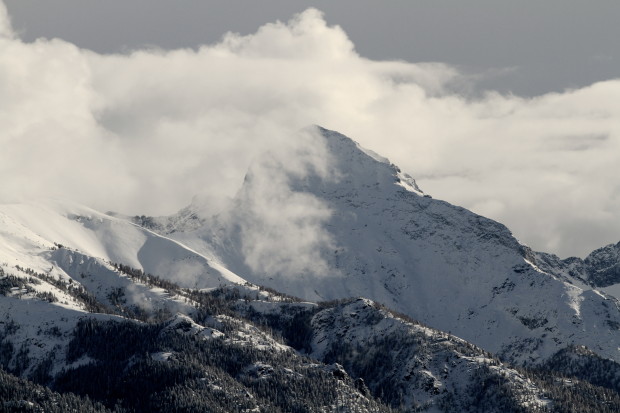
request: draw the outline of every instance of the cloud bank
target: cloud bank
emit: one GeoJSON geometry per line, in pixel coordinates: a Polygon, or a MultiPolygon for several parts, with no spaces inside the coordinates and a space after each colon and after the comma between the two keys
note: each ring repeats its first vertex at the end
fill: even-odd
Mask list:
{"type": "MultiPolygon", "coordinates": [[[[564,255],[582,255],[597,247],[620,240],[620,176],[616,173],[620,158],[620,81],[606,81],[584,88],[527,99],[490,92],[481,97],[467,94],[468,79],[456,69],[440,63],[415,64],[395,61],[373,61],[360,57],[345,33],[338,26],[327,26],[320,12],[311,8],[287,21],[266,24],[250,36],[227,33],[219,43],[192,49],[170,50],[144,49],[125,54],[101,55],[57,39],[23,43],[12,30],[4,6],[0,6],[0,201],[9,202],[35,196],[66,197],[98,208],[137,214],[168,214],[186,205],[195,194],[216,199],[236,194],[251,161],[264,151],[295,151],[297,130],[315,123],[351,136],[367,148],[386,156],[416,178],[424,191],[507,224],[519,239],[535,248],[564,255]]],[[[323,220],[325,212],[318,205],[308,224],[323,220]]],[[[313,204],[300,198],[292,203],[313,204]]]]}

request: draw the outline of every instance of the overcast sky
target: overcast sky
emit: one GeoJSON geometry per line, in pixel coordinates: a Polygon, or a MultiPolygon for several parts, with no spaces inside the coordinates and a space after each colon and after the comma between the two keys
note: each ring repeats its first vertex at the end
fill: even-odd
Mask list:
{"type": "Polygon", "coordinates": [[[39,193],[72,197],[100,208],[156,214],[171,213],[199,193],[216,197],[233,195],[249,163],[265,147],[285,147],[292,131],[312,122],[341,131],[392,160],[414,176],[424,191],[506,223],[519,239],[538,250],[582,256],[597,247],[620,240],[620,92],[619,3],[611,0],[590,2],[565,0],[507,2],[487,1],[275,1],[59,0],[4,0],[13,24],[0,23],[0,58],[0,142],[1,201],[39,193]]]}
{"type": "Polygon", "coordinates": [[[491,0],[386,1],[366,0],[262,0],[258,2],[234,0],[186,0],[179,2],[164,0],[4,0],[13,18],[13,24],[24,40],[31,41],[39,37],[59,37],[80,46],[104,53],[126,51],[153,44],[163,48],[195,47],[216,42],[228,31],[250,34],[267,22],[286,21],[294,14],[313,6],[322,10],[328,23],[341,25],[361,55],[373,59],[400,59],[412,62],[441,62],[458,66],[467,73],[481,76],[477,87],[530,96],[548,92],[586,86],[596,81],[616,78],[620,72],[620,49],[616,40],[620,38],[620,3],[614,0],[544,0],[503,1],[491,0]]]}

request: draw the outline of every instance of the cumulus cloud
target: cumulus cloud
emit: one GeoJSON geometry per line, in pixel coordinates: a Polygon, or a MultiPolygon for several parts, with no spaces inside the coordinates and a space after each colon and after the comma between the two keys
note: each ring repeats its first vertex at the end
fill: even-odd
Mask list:
{"type": "Polygon", "coordinates": [[[0,2],[0,37],[13,37],[13,33],[14,33],[9,17],[5,4],[2,2],[0,2]]]}
{"type": "MultiPolygon", "coordinates": [[[[319,11],[310,9],[285,22],[268,23],[252,35],[226,34],[219,43],[194,49],[169,50],[145,49],[125,54],[101,55],[57,39],[24,43],[13,33],[4,6],[0,3],[0,172],[0,201],[7,202],[35,195],[67,197],[101,209],[144,214],[169,214],[187,204],[195,194],[217,198],[235,195],[252,160],[267,150],[295,153],[299,144],[295,132],[312,123],[343,132],[376,152],[386,156],[415,177],[426,192],[506,223],[521,240],[535,248],[564,255],[579,254],[620,238],[620,179],[615,172],[620,154],[620,81],[606,81],[584,88],[527,99],[490,92],[467,96],[467,77],[445,64],[370,60],[360,57],[342,29],[327,25],[319,11]]],[[[310,199],[287,199],[291,208],[287,216],[300,228],[320,226],[328,212],[310,199]],[[295,205],[307,205],[303,218],[295,205]]],[[[319,231],[306,247],[330,242],[319,231]]],[[[277,196],[266,190],[265,202],[275,202],[277,196]]],[[[287,187],[285,182],[269,190],[287,187]]]]}

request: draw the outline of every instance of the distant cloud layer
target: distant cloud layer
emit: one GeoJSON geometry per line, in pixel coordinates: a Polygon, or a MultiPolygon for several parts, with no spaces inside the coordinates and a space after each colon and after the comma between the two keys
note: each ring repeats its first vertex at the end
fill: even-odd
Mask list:
{"type": "MultiPolygon", "coordinates": [[[[220,43],[193,50],[139,50],[125,55],[99,55],[60,40],[43,39],[25,44],[13,34],[4,6],[0,3],[0,195],[3,203],[39,195],[67,197],[96,207],[131,213],[168,214],[185,205],[197,194],[215,199],[236,194],[251,160],[266,150],[294,151],[296,130],[315,123],[345,133],[367,147],[387,157],[418,179],[421,188],[430,194],[506,223],[522,241],[538,249],[563,255],[582,254],[620,237],[620,81],[606,81],[586,88],[527,99],[490,92],[481,98],[456,92],[467,90],[467,78],[448,65],[373,61],[360,57],[341,28],[327,26],[320,12],[311,8],[286,23],[270,23],[248,36],[226,35],[220,43]]],[[[308,218],[320,221],[326,212],[319,209],[308,218]]]]}

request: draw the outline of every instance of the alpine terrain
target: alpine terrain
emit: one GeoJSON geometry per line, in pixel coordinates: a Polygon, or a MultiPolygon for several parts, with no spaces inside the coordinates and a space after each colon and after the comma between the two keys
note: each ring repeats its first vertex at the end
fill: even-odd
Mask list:
{"type": "Polygon", "coordinates": [[[208,216],[198,201],[169,217],[128,216],[101,212],[65,200],[43,200],[0,206],[0,411],[165,412],[618,412],[620,403],[620,244],[607,246],[584,258],[563,259],[525,247],[501,224],[425,194],[406,172],[337,132],[315,127],[303,132],[312,135],[314,149],[297,152],[298,159],[285,160],[271,153],[253,164],[236,196],[222,212],[208,216]]]}

